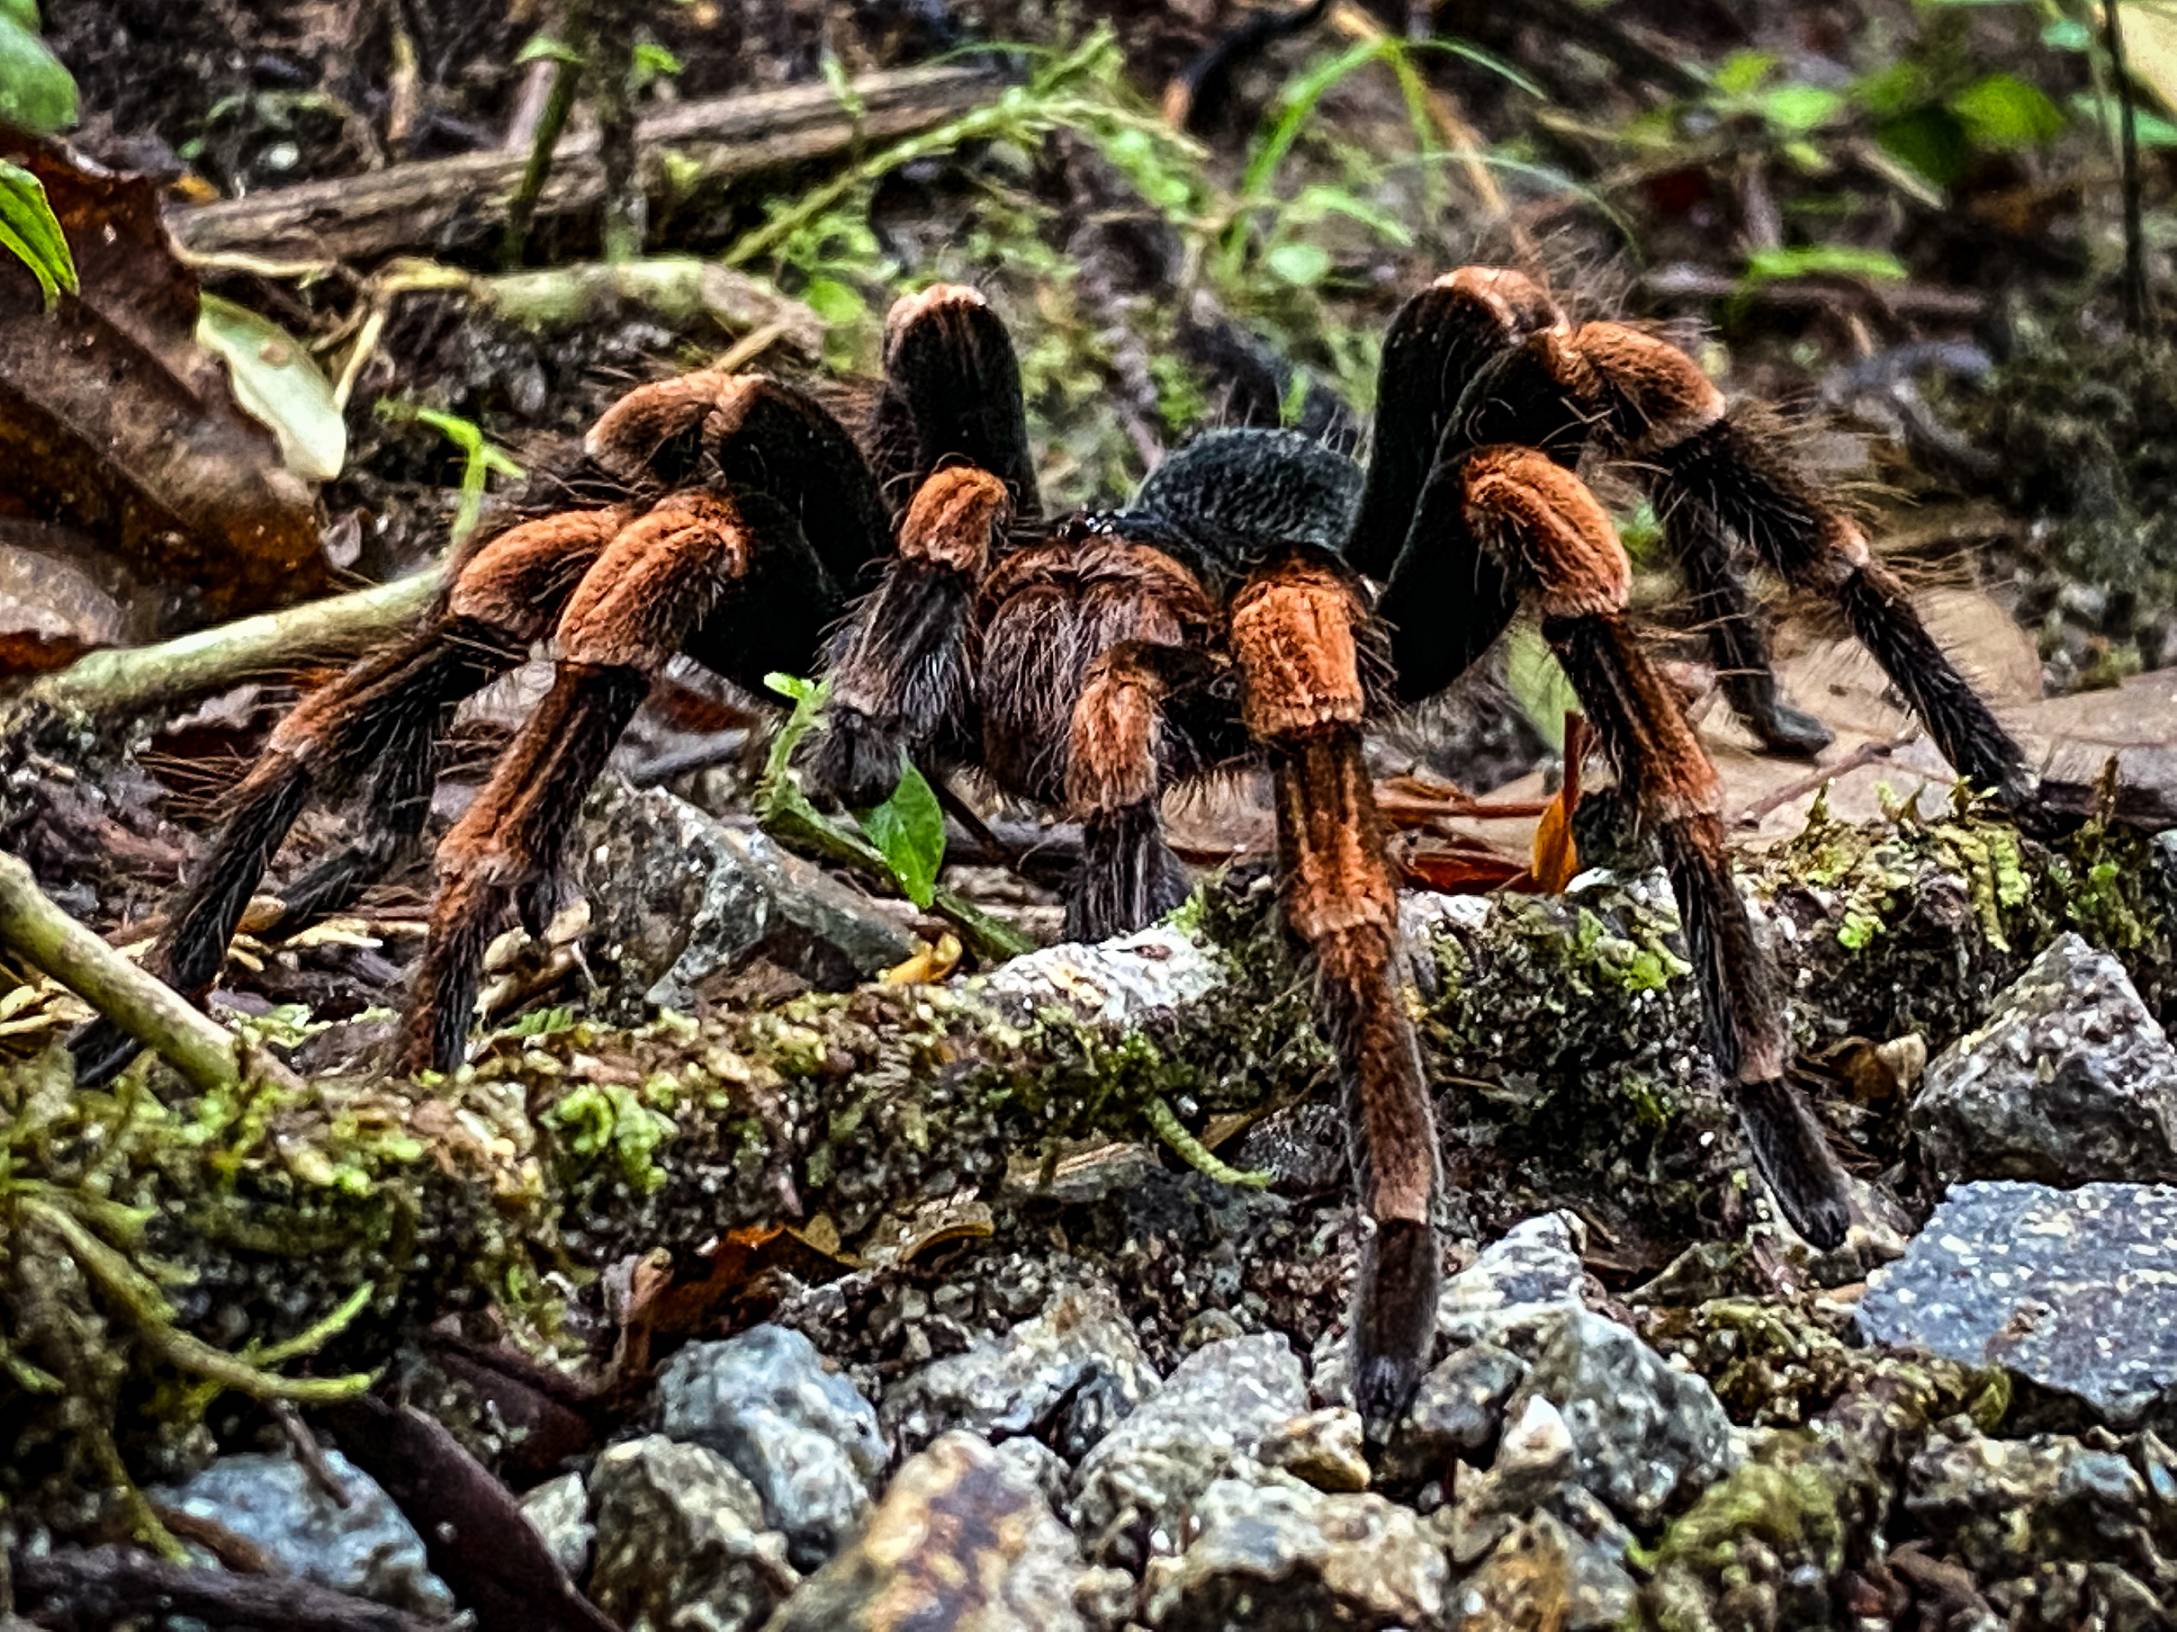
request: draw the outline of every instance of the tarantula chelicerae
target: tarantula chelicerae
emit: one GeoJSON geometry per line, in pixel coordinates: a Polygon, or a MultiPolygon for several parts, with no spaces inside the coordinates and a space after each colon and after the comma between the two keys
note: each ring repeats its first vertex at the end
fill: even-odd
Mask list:
{"type": "MultiPolygon", "coordinates": [[[[430,625],[312,696],[281,724],[173,912],[156,957],[192,993],[208,987],[249,892],[312,788],[366,775],[376,831],[289,891],[303,911],[353,887],[394,836],[419,830],[435,745],[453,706],[553,633],[557,679],[438,851],[439,888],[404,1045],[407,1066],[451,1068],[463,1053],[483,946],[510,913],[540,921],[579,799],[665,663],[683,653],[744,684],[822,656],[834,683],[828,730],[804,747],[802,771],[817,790],[862,805],[888,793],[906,755],[980,766],[1006,793],[1075,811],[1086,837],[1069,923],[1087,937],[1137,928],[1180,900],[1184,879],[1159,830],[1163,790],[1220,767],[1266,758],[1274,781],[1284,916],[1315,971],[1321,1012],[1341,1054],[1366,1237],[1355,1320],[1358,1403],[1379,1433],[1404,1409],[1429,1349],[1440,1261],[1430,1220],[1439,1167],[1427,1086],[1402,984],[1395,883],[1361,748],[1370,713],[1442,691],[1496,639],[1523,603],[1536,614],[1663,857],[1681,911],[1720,1073],[1733,1086],[1754,1159],[1793,1225],[1819,1245],[1841,1241],[1849,1216],[1840,1169],[1787,1077],[1790,1050],[1778,977],[1730,877],[1713,767],[1625,617],[1629,567],[1605,511],[1574,472],[1584,455],[1623,461],[1648,488],[1704,609],[1733,707],[1773,746],[1810,752],[1827,734],[1779,698],[1738,553],[1832,596],[1960,773],[2019,807],[2030,797],[2017,748],[1930,636],[1851,518],[1824,500],[1758,416],[1734,409],[1689,357],[1647,332],[1610,321],[1575,325],[1522,273],[1471,266],[1437,280],[1395,317],[1384,346],[1375,442],[1365,467],[1291,432],[1234,429],[1205,434],[1156,470],[1124,510],[1041,521],[1011,340],[978,294],[943,285],[902,301],[888,321],[885,382],[863,448],[811,397],[768,378],[701,373],[631,392],[589,434],[584,507],[518,522],[467,554],[430,625]],[[831,629],[863,571],[882,562],[878,583],[831,629]]],[[[94,1035],[80,1051],[93,1068],[119,1053],[94,1035]]]]}

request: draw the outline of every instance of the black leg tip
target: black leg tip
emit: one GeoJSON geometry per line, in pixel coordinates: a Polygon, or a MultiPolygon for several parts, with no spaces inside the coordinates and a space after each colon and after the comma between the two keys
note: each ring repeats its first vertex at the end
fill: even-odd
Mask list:
{"type": "Polygon", "coordinates": [[[74,1062],[76,1083],[79,1088],[100,1087],[117,1077],[141,1052],[141,1044],[111,1021],[101,1018],[86,1025],[70,1038],[68,1046],[74,1062]]]}
{"type": "Polygon", "coordinates": [[[1845,1177],[1818,1123],[1790,1083],[1781,1078],[1740,1085],[1739,1105],[1751,1155],[1786,1219],[1802,1237],[1819,1250],[1830,1251],[1844,1244],[1852,1217],[1845,1177]]]}
{"type": "Polygon", "coordinates": [[[906,758],[906,745],[894,727],[853,707],[841,705],[830,710],[823,730],[799,751],[796,762],[813,799],[851,809],[866,809],[882,803],[897,787],[906,758]]]}
{"type": "Polygon", "coordinates": [[[1781,756],[1812,759],[1833,744],[1835,735],[1819,718],[1777,699],[1758,715],[1749,717],[1746,722],[1768,752],[1781,756]]]}
{"type": "Polygon", "coordinates": [[[1355,1405],[1362,1417],[1367,1445],[1378,1449],[1390,1440],[1418,1390],[1433,1344],[1441,1273],[1438,1243],[1431,1227],[1410,1221],[1379,1222],[1363,1249],[1353,1330],[1355,1405]]]}

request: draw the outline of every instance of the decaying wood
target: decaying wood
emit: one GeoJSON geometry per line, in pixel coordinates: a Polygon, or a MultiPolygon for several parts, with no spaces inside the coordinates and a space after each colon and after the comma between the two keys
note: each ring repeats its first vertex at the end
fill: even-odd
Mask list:
{"type": "MultiPolygon", "coordinates": [[[[500,229],[506,202],[519,184],[526,160],[520,152],[488,150],[406,164],[169,212],[177,240],[190,252],[274,251],[363,261],[402,251],[438,251],[485,242],[500,229]]],[[[636,127],[641,185],[655,203],[694,186],[717,186],[919,131],[988,99],[1002,80],[987,67],[946,66],[877,73],[854,83],[859,110],[850,114],[829,86],[813,85],[688,102],[648,116],[636,127]]],[[[606,176],[592,131],[563,139],[535,208],[541,218],[595,210],[603,200],[606,176]]]]}

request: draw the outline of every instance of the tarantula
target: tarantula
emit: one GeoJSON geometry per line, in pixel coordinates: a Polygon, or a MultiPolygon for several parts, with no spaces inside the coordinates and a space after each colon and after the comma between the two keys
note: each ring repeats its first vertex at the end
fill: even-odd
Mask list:
{"type": "MultiPolygon", "coordinates": [[[[1738,555],[1831,595],[1961,774],[2020,808],[2031,798],[2018,750],[1927,632],[1852,520],[1822,498],[1757,412],[1733,408],[1688,356],[1637,327],[1568,321],[1538,284],[1514,270],[1464,267],[1409,300],[1385,337],[1374,444],[1365,466],[1289,431],[1229,428],[1202,436],[1157,468],[1123,510],[1042,520],[1011,339],[979,294],[941,285],[899,302],[887,323],[884,384],[860,442],[812,396],[770,378],[700,373],[632,391],[594,426],[570,507],[520,520],[467,553],[429,624],[310,697],[280,724],[171,913],[154,962],[192,995],[209,987],[251,889],[311,792],[365,781],[365,834],[289,890],[291,913],[337,900],[421,827],[437,746],[455,704],[553,636],[556,680],[438,849],[436,904],[402,1047],[406,1067],[448,1069],[463,1056],[484,944],[511,913],[535,929],[547,914],[578,801],[663,667],[683,654],[744,685],[818,659],[834,683],[827,729],[803,746],[800,770],[816,792],[858,805],[884,797],[908,756],[981,768],[1005,793],[1079,814],[1085,853],[1068,904],[1072,932],[1095,937],[1139,927],[1181,900],[1186,881],[1159,828],[1163,791],[1220,768],[1266,759],[1275,793],[1283,915],[1309,962],[1340,1059],[1366,1234],[1354,1322],[1357,1401],[1379,1435],[1403,1412],[1429,1351],[1440,1262],[1431,1219],[1439,1177],[1431,1104],[1402,984],[1396,886],[1361,749],[1371,714],[1441,692],[1528,606],[1537,616],[1661,854],[1677,897],[1720,1073],[1733,1087],[1756,1165],[1802,1235],[1834,1246],[1849,1223],[1841,1170],[1794,1088],[1779,980],[1730,877],[1714,769],[1625,617],[1629,568],[1606,513],[1576,473],[1584,456],[1622,462],[1648,488],[1704,609],[1732,705],[1770,744],[1807,753],[1827,735],[1779,697],[1738,555]]],[[[77,1048],[84,1071],[111,1071],[127,1052],[97,1028],[77,1048]]]]}

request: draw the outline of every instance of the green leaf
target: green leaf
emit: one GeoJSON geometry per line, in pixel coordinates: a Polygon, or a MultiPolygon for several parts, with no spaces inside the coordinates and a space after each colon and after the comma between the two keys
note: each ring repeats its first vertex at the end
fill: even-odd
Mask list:
{"type": "Polygon", "coordinates": [[[26,23],[14,8],[0,13],[0,121],[38,135],[51,135],[75,125],[78,116],[77,91],[72,75],[34,31],[34,23],[26,23]]]}
{"type": "Polygon", "coordinates": [[[1288,240],[1272,246],[1265,258],[1268,269],[1285,282],[1296,287],[1307,288],[1320,284],[1332,268],[1332,259],[1328,251],[1321,246],[1305,240],[1288,240]]]}
{"type": "Polygon", "coordinates": [[[1282,214],[1287,226],[1311,225],[1332,216],[1350,219],[1368,228],[1386,241],[1400,247],[1409,247],[1415,242],[1411,230],[1393,214],[1343,188],[1324,184],[1311,184],[1300,191],[1282,214]]]}
{"type": "Polygon", "coordinates": [[[1964,123],[1976,144],[1989,150],[2004,151],[2044,144],[2062,132],[2067,122],[2061,109],[2043,92],[2012,74],[1989,75],[1951,97],[1948,106],[1964,123]]]}
{"type": "Polygon", "coordinates": [[[347,427],[331,386],[306,349],[276,323],[232,301],[208,293],[201,296],[196,335],[198,343],[226,360],[236,399],[247,412],[274,431],[287,469],[306,480],[322,482],[334,479],[345,465],[347,427]]]}
{"type": "Polygon", "coordinates": [[[539,33],[531,37],[518,51],[514,60],[517,65],[540,60],[546,60],[571,65],[581,65],[584,60],[582,53],[569,43],[549,34],[539,33]]]}
{"type": "Polygon", "coordinates": [[[895,790],[885,802],[858,816],[864,831],[883,856],[903,894],[920,909],[930,906],[945,849],[945,826],[942,808],[934,791],[920,771],[908,763],[895,790]]]}
{"type": "Polygon", "coordinates": [[[42,28],[37,0],[0,0],[0,19],[12,20],[28,31],[36,33],[42,28]]]}
{"type": "Polygon", "coordinates": [[[866,315],[867,305],[862,295],[851,286],[827,275],[810,278],[800,298],[830,326],[840,326],[858,323],[866,315]]]}
{"type": "Polygon", "coordinates": [[[1845,106],[1846,99],[1842,92],[1820,86],[1792,83],[1759,93],[1754,99],[1754,107],[1771,127],[1783,133],[1796,134],[1820,128],[1835,119],[1845,106]]]}
{"type": "Polygon", "coordinates": [[[1858,277],[1888,281],[1902,280],[1908,276],[1907,267],[1891,252],[1844,244],[1832,243],[1759,251],[1749,256],[1743,281],[1749,285],[1811,275],[1858,277]]]}
{"type": "Polygon", "coordinates": [[[44,303],[49,310],[62,290],[74,295],[80,289],[73,258],[43,188],[36,175],[8,161],[0,160],[0,246],[23,261],[39,284],[44,303]]]}
{"type": "Polygon", "coordinates": [[[2082,53],[2093,48],[2094,41],[2092,30],[2077,18],[2059,17],[2047,22],[2040,35],[2040,43],[2051,49],[2082,53]]]}
{"type": "Polygon", "coordinates": [[[1735,53],[1716,68],[1710,79],[1716,91],[1730,97],[1744,96],[1756,90],[1777,65],[1777,58],[1771,53],[1749,50],[1735,53]]]}
{"type": "Polygon", "coordinates": [[[652,41],[642,41],[637,44],[632,53],[632,66],[639,79],[677,76],[684,70],[684,63],[675,53],[662,44],[652,41]]]}
{"type": "Polygon", "coordinates": [[[1554,751],[1563,751],[1565,714],[1579,709],[1578,696],[1538,629],[1523,622],[1514,628],[1506,648],[1506,684],[1513,698],[1534,729],[1554,751]]]}
{"type": "Polygon", "coordinates": [[[1951,188],[1963,178],[1971,159],[1971,145],[1964,123],[1948,109],[1932,105],[1883,122],[1876,127],[1876,140],[1882,150],[1941,189],[1951,188]]]}

